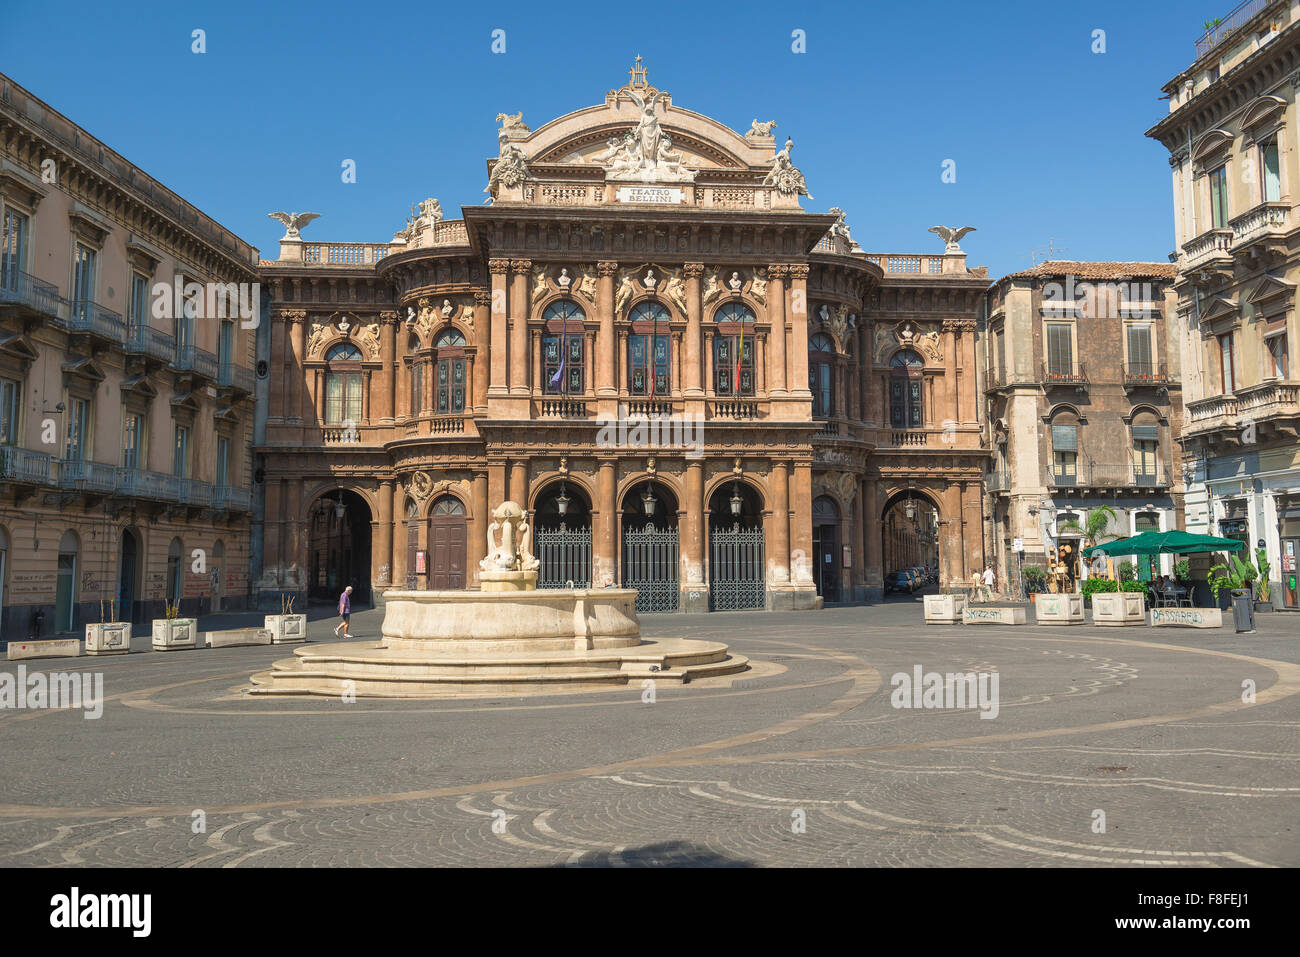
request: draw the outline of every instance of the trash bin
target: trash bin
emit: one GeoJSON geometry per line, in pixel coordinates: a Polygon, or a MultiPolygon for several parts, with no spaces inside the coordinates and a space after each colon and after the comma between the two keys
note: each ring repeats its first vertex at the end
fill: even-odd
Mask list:
{"type": "Polygon", "coordinates": [[[1255,633],[1254,611],[1252,597],[1249,591],[1233,591],[1232,598],[1232,608],[1236,633],[1255,633]]]}

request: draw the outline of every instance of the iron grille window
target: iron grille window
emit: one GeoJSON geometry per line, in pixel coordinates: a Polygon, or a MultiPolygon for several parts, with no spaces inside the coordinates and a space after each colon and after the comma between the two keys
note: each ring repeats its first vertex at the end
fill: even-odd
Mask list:
{"type": "Polygon", "coordinates": [[[811,339],[809,345],[809,387],[813,397],[813,409],[812,413],[814,418],[828,418],[834,415],[834,363],[835,347],[830,338],[822,334],[818,334],[811,339]]]}
{"type": "Polygon", "coordinates": [[[441,414],[464,412],[465,401],[466,360],[462,357],[439,359],[437,363],[437,386],[436,409],[441,414]]]}
{"type": "Polygon", "coordinates": [[[890,363],[890,417],[891,427],[899,430],[920,428],[924,425],[922,380],[923,361],[919,354],[907,349],[895,355],[890,363]]]}

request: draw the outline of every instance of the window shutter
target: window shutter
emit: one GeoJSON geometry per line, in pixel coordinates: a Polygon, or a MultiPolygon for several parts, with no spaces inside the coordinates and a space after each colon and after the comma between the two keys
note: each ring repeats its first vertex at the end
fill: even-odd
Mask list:
{"type": "Polygon", "coordinates": [[[1077,425],[1052,425],[1052,445],[1054,451],[1073,452],[1078,450],[1077,433],[1077,425]]]}
{"type": "Polygon", "coordinates": [[[1159,426],[1155,425],[1135,425],[1131,427],[1133,439],[1139,441],[1159,441],[1159,426]]]}

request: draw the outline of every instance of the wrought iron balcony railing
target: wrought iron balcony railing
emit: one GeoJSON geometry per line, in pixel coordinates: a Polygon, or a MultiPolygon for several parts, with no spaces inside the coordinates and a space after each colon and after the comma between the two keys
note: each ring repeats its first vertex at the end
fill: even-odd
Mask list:
{"type": "Polygon", "coordinates": [[[219,366],[217,377],[217,382],[219,386],[231,388],[251,395],[254,387],[254,375],[252,370],[238,366],[229,362],[222,362],[219,366]]]}
{"type": "Polygon", "coordinates": [[[1089,381],[1085,365],[1081,362],[1075,367],[1053,363],[1041,363],[1041,378],[1043,382],[1050,385],[1063,384],[1085,384],[1089,381]]]}
{"type": "Polygon", "coordinates": [[[1124,372],[1124,379],[1125,385],[1160,385],[1167,384],[1169,380],[1167,372],[1157,364],[1152,362],[1129,362],[1126,366],[1124,372]]]}
{"type": "Polygon", "coordinates": [[[181,500],[181,479],[175,476],[129,467],[118,467],[117,473],[116,493],[123,497],[162,501],[177,502],[181,500]]]}
{"type": "Polygon", "coordinates": [[[35,312],[52,318],[61,326],[66,319],[68,304],[66,300],[59,296],[57,287],[16,269],[0,269],[0,303],[24,306],[35,312]]]}
{"type": "Polygon", "coordinates": [[[212,500],[214,509],[236,512],[247,512],[251,510],[251,490],[238,488],[227,485],[216,485],[214,489],[212,500]]]}
{"type": "Polygon", "coordinates": [[[30,450],[20,447],[5,445],[0,447],[0,481],[39,485],[49,485],[53,483],[52,458],[49,454],[30,450]]]}
{"type": "Polygon", "coordinates": [[[194,346],[190,345],[177,348],[172,364],[174,369],[181,372],[191,372],[206,378],[215,380],[218,372],[218,362],[216,356],[194,346]]]}
{"type": "Polygon", "coordinates": [[[146,325],[128,325],[125,339],[124,350],[127,354],[146,355],[157,360],[170,362],[174,359],[176,351],[175,338],[146,325]]]}
{"type": "Polygon", "coordinates": [[[108,494],[115,490],[117,482],[116,467],[91,461],[79,460],[60,460],[58,482],[60,489],[108,494]]]}
{"type": "Polygon", "coordinates": [[[1196,55],[1198,59],[1212,51],[1223,42],[1233,33],[1276,0],[1244,0],[1223,18],[1217,20],[1202,37],[1195,41],[1196,55]]]}
{"type": "Polygon", "coordinates": [[[65,327],[69,332],[83,332],[122,345],[125,337],[125,325],[122,315],[90,300],[73,300],[70,305],[69,312],[65,327]]]}

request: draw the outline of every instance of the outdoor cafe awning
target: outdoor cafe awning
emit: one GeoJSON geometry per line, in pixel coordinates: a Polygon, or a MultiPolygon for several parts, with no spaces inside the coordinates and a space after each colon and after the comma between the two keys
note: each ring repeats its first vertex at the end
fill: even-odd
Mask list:
{"type": "Polygon", "coordinates": [[[1162,532],[1148,531],[1135,536],[1114,541],[1083,550],[1089,556],[1100,554],[1115,556],[1203,553],[1210,552],[1232,552],[1244,549],[1246,544],[1238,540],[1193,534],[1180,530],[1162,532]]]}

